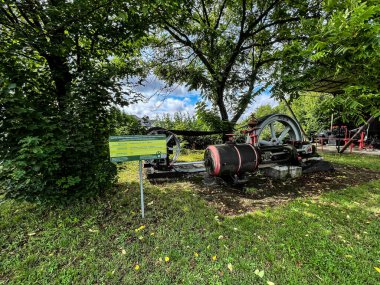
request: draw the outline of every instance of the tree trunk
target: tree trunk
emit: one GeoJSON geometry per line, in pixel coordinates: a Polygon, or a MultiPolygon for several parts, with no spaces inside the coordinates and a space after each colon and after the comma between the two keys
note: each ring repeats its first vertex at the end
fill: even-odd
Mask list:
{"type": "Polygon", "coordinates": [[[68,91],[69,86],[71,82],[72,77],[71,75],[65,58],[60,57],[56,56],[46,55],[45,57],[48,63],[54,83],[56,88],[56,92],[58,107],[60,113],[64,112],[66,108],[66,102],[68,91]]]}
{"type": "Polygon", "coordinates": [[[221,118],[224,121],[229,121],[229,119],[227,111],[223,100],[224,90],[222,88],[218,88],[217,93],[217,102],[216,102],[220,112],[221,118]]]}
{"type": "Polygon", "coordinates": [[[223,124],[223,130],[224,132],[222,138],[223,142],[225,142],[228,140],[228,136],[226,134],[233,132],[233,129],[229,121],[229,118],[228,113],[223,100],[224,91],[222,87],[219,87],[217,90],[217,100],[216,102],[220,112],[221,117],[223,124]]]}

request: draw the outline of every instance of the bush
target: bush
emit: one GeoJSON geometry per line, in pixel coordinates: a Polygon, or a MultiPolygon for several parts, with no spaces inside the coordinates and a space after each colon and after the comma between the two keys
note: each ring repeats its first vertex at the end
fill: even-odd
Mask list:
{"type": "Polygon", "coordinates": [[[43,196],[60,196],[64,194],[88,194],[99,193],[110,187],[116,176],[116,167],[109,161],[108,146],[109,126],[108,122],[109,110],[98,105],[98,97],[106,95],[106,91],[99,88],[93,92],[82,81],[81,89],[72,89],[73,94],[77,92],[82,93],[84,89],[91,91],[85,96],[78,96],[79,99],[70,101],[70,111],[64,117],[56,111],[55,105],[47,100],[45,94],[37,92],[32,97],[30,93],[31,88],[25,84],[29,92],[25,91],[16,85],[4,82],[0,88],[0,187],[7,197],[14,197],[30,199],[39,199],[43,196]]]}

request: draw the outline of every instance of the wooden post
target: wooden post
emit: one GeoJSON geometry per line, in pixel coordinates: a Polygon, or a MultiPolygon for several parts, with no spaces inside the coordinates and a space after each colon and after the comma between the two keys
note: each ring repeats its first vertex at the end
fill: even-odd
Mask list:
{"type": "Polygon", "coordinates": [[[375,118],[374,116],[371,116],[365,124],[358,129],[358,130],[348,141],[339,152],[339,153],[343,153],[348,147],[351,143],[365,128],[365,127],[373,122],[375,118]]]}

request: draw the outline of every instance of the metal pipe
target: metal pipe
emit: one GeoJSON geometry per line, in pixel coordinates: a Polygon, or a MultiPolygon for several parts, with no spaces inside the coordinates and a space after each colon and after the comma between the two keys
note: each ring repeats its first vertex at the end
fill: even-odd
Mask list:
{"type": "Polygon", "coordinates": [[[141,210],[142,218],[146,217],[145,216],[144,202],[144,198],[143,185],[143,181],[142,164],[142,160],[139,160],[139,170],[140,186],[140,192],[141,198],[140,196],[141,202],[141,210]]]}

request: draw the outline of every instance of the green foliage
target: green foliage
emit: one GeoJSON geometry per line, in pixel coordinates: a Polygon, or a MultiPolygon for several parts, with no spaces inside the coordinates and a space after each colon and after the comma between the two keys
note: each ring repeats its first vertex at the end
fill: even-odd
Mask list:
{"type": "MultiPolygon", "coordinates": [[[[313,92],[301,92],[298,98],[291,100],[291,107],[297,118],[307,134],[311,132],[317,132],[328,127],[330,123],[331,110],[328,106],[333,98],[331,95],[313,92]]],[[[279,103],[282,108],[286,108],[284,103],[283,102],[279,103]]],[[[288,115],[290,113],[287,109],[288,115]]]]}
{"type": "Polygon", "coordinates": [[[218,114],[217,110],[214,108],[208,109],[206,103],[204,102],[200,102],[196,104],[196,115],[199,119],[205,126],[205,128],[209,130],[222,131],[229,131],[231,130],[233,126],[232,125],[229,121],[225,120],[221,120],[220,116],[218,114]]]}
{"type": "Polygon", "coordinates": [[[193,116],[192,116],[188,113],[175,112],[172,118],[169,114],[165,114],[161,116],[157,115],[155,120],[154,123],[156,127],[161,127],[166,129],[183,130],[204,130],[204,125],[197,117],[193,116]]]}
{"type": "Polygon", "coordinates": [[[303,33],[308,36],[308,41],[301,42],[297,41],[287,48],[287,60],[282,63],[278,69],[278,76],[279,80],[275,89],[278,97],[282,96],[283,92],[296,96],[299,91],[313,89],[316,83],[317,87],[319,80],[327,79],[338,84],[338,89],[331,84],[326,90],[337,95],[329,101],[328,107],[341,115],[344,121],[355,120],[359,123],[366,121],[371,114],[376,117],[380,116],[380,94],[379,75],[378,71],[380,67],[380,43],[378,35],[380,34],[380,7],[378,1],[367,1],[355,0],[353,1],[324,1],[325,17],[321,18],[317,25],[311,26],[306,23],[302,25],[303,33]]]}
{"type": "Polygon", "coordinates": [[[0,24],[0,115],[0,188],[10,196],[37,198],[37,195],[52,195],[100,192],[109,187],[116,177],[116,167],[109,162],[108,147],[108,137],[110,133],[110,113],[109,109],[111,105],[123,105],[134,102],[137,98],[135,93],[122,91],[122,79],[133,74],[141,73],[141,68],[135,56],[142,43],[148,24],[140,10],[143,4],[133,1],[63,1],[12,1],[6,0],[1,3],[0,24]]]}
{"type": "Polygon", "coordinates": [[[380,7],[378,1],[352,1],[346,3],[344,9],[337,10],[332,8],[333,14],[327,23],[320,23],[320,33],[314,36],[314,41],[310,46],[310,51],[319,53],[318,59],[311,56],[312,60],[325,62],[334,58],[333,65],[335,69],[335,76],[348,78],[349,83],[345,88],[345,95],[334,98],[332,104],[336,106],[345,106],[344,114],[346,113],[345,117],[354,117],[358,120],[366,121],[365,114],[380,116],[380,88],[378,71],[380,67],[380,43],[379,39],[380,29],[380,7]]]}
{"type": "Polygon", "coordinates": [[[110,111],[110,135],[116,135],[114,136],[123,135],[135,135],[146,134],[146,129],[135,116],[127,114],[120,110],[119,108],[113,107],[110,111]]]}

